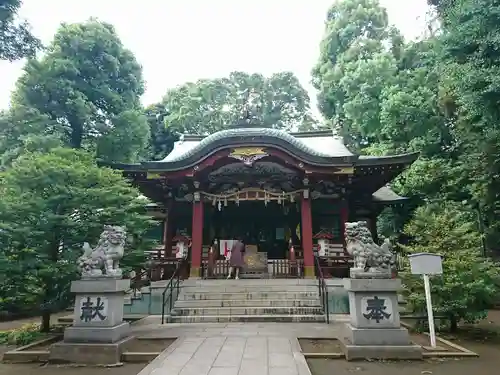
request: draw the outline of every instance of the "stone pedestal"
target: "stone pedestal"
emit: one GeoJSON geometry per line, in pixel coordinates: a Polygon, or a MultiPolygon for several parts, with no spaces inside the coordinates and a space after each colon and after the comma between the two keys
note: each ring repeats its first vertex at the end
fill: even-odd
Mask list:
{"type": "Polygon", "coordinates": [[[350,312],[350,322],[346,324],[341,338],[347,360],[367,358],[382,359],[422,359],[422,351],[420,346],[412,344],[407,330],[400,325],[400,318],[397,293],[401,286],[401,281],[397,279],[345,279],[344,286],[348,293],[350,312]]]}
{"type": "Polygon", "coordinates": [[[73,281],[70,290],[76,294],[73,325],[65,329],[63,342],[55,344],[50,349],[50,361],[93,364],[112,364],[120,362],[123,346],[130,338],[130,328],[129,323],[123,321],[123,311],[125,292],[130,288],[130,280],[125,279],[103,278],[105,277],[73,281]]]}

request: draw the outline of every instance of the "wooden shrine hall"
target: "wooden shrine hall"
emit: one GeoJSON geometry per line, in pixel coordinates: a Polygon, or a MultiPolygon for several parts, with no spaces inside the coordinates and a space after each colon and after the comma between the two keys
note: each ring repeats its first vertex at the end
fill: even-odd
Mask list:
{"type": "Polygon", "coordinates": [[[175,258],[179,243],[186,244],[188,267],[185,277],[226,277],[228,263],[225,258],[234,238],[243,237],[247,246],[245,272],[276,277],[315,277],[314,250],[325,264],[337,264],[337,271],[330,273],[331,278],[347,276],[350,259],[344,250],[344,225],[346,221],[367,220],[376,239],[376,217],[386,205],[399,204],[405,200],[386,185],[417,159],[418,153],[378,157],[352,154],[344,145],[342,139],[333,135],[331,131],[321,131],[294,133],[244,123],[207,136],[197,135],[184,135],[176,143],[170,154],[162,160],[145,162],[138,164],[113,164],[113,168],[119,169],[139,187],[142,193],[153,201],[152,209],[163,222],[163,233],[158,236],[162,244],[154,259],[159,264],[175,258]]]}

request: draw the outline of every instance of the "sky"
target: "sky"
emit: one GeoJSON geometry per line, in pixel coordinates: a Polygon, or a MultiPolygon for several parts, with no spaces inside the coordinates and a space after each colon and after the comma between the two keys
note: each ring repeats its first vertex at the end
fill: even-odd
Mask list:
{"type": "MultiPolygon", "coordinates": [[[[268,75],[281,71],[293,71],[314,100],[316,95],[310,83],[311,71],[319,55],[319,45],[323,32],[326,13],[335,0],[97,0],[24,0],[20,15],[31,23],[34,33],[45,43],[49,43],[61,22],[71,23],[84,21],[92,16],[114,25],[125,46],[131,50],[142,65],[146,86],[146,92],[142,99],[145,105],[158,102],[168,89],[189,81],[226,76],[232,71],[243,71],[268,75]]],[[[388,10],[390,22],[394,24],[409,38],[420,36],[425,26],[426,0],[379,0],[388,10]]],[[[22,73],[23,61],[12,63],[0,62],[0,109],[7,108],[16,81],[22,73]]]]}

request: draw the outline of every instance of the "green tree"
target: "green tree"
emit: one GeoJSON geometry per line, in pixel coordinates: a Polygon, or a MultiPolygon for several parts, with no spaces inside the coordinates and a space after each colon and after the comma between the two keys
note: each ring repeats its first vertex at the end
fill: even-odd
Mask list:
{"type": "Polygon", "coordinates": [[[178,135],[173,131],[171,127],[166,126],[164,120],[168,113],[163,104],[155,104],[145,108],[145,115],[147,119],[150,131],[149,147],[145,156],[145,159],[150,160],[160,160],[164,158],[172,151],[174,144],[178,139],[178,135]]]}
{"type": "MultiPolygon", "coordinates": [[[[115,134],[119,137],[125,160],[138,154],[137,148],[145,147],[148,139],[147,125],[141,116],[142,111],[139,100],[144,91],[142,69],[132,53],[124,47],[112,25],[92,19],[86,22],[74,24],[63,24],[57,32],[43,57],[37,60],[30,60],[25,67],[25,73],[19,80],[13,98],[13,105],[33,108],[64,126],[68,146],[96,150],[99,138],[115,134]]],[[[110,156],[103,155],[102,147],[99,153],[100,157],[116,160],[116,154],[114,146],[110,156]]],[[[108,138],[104,143],[110,143],[108,138]]]]}
{"type": "Polygon", "coordinates": [[[51,313],[67,306],[70,298],[69,284],[77,275],[76,260],[82,253],[82,244],[86,241],[95,245],[104,224],[125,225],[130,236],[125,258],[132,257],[137,261],[137,253],[144,255],[144,246],[149,246],[142,235],[154,224],[146,212],[144,199],[138,199],[139,192],[128,184],[119,172],[97,166],[92,155],[85,152],[60,147],[47,153],[27,153],[16,159],[10,168],[0,174],[0,262],[0,310],[14,306],[24,305],[27,309],[39,309],[42,314],[42,330],[48,330],[51,313]]]}
{"type": "Polygon", "coordinates": [[[0,0],[0,60],[6,60],[11,61],[18,60],[25,57],[32,57],[42,47],[39,39],[34,36],[31,32],[29,24],[18,19],[17,14],[22,4],[22,0],[0,0]]]}
{"type": "Polygon", "coordinates": [[[441,100],[447,104],[447,108],[455,117],[454,126],[459,137],[462,154],[461,173],[470,177],[470,183],[464,186],[484,213],[489,245],[497,248],[500,237],[500,181],[498,177],[500,172],[500,115],[498,104],[500,97],[500,53],[497,48],[500,35],[500,3],[492,0],[432,0],[431,4],[435,5],[442,26],[440,39],[442,51],[441,55],[443,71],[441,100]]]}
{"type": "Polygon", "coordinates": [[[25,152],[43,151],[47,151],[54,147],[58,147],[64,144],[63,138],[64,134],[62,126],[45,115],[41,115],[36,109],[17,106],[7,111],[0,113],[0,169],[4,169],[10,165],[12,161],[25,152]]]}
{"type": "MultiPolygon", "coordinates": [[[[360,153],[382,155],[419,151],[421,156],[408,172],[395,181],[393,188],[399,193],[413,198],[417,204],[425,198],[439,198],[461,200],[471,198],[464,188],[470,181],[467,175],[461,173],[459,162],[462,152],[454,123],[454,115],[448,111],[447,104],[441,98],[443,89],[441,78],[444,69],[441,63],[441,44],[435,35],[419,41],[406,42],[398,31],[388,24],[387,13],[376,0],[348,0],[334,4],[328,13],[324,37],[321,44],[319,61],[313,72],[313,82],[320,91],[319,101],[322,114],[335,124],[351,148],[360,153]]],[[[394,218],[399,224],[404,223],[409,217],[394,218]]],[[[404,210],[396,216],[407,215],[412,211],[404,210]]]]}
{"type": "MultiPolygon", "coordinates": [[[[451,330],[456,330],[459,321],[475,322],[486,317],[487,311],[494,303],[498,296],[498,287],[500,280],[500,269],[490,260],[481,256],[481,235],[473,224],[474,220],[472,212],[459,203],[448,203],[439,205],[432,204],[421,207],[416,210],[414,218],[409,222],[405,229],[405,233],[411,238],[411,245],[401,245],[405,251],[409,253],[429,252],[443,255],[443,275],[432,278],[432,295],[434,311],[439,315],[443,315],[449,318],[451,330]]],[[[420,277],[412,275],[407,268],[402,275],[405,288],[404,293],[411,309],[416,312],[425,314],[426,306],[423,283],[420,277]]]]}
{"type": "Polygon", "coordinates": [[[138,160],[147,146],[148,139],[150,138],[150,130],[147,117],[139,111],[135,110],[127,110],[113,117],[112,121],[113,127],[100,137],[97,142],[97,157],[102,160],[108,162],[119,162],[130,163],[138,160]]]}
{"type": "Polygon", "coordinates": [[[392,84],[397,68],[397,60],[402,42],[402,38],[397,30],[389,26],[387,13],[377,0],[347,0],[333,4],[327,14],[324,37],[320,45],[320,58],[313,71],[313,84],[319,91],[318,99],[320,110],[325,117],[333,121],[350,146],[359,150],[373,142],[373,135],[380,127],[380,97],[385,86],[392,84]]]}
{"type": "MultiPolygon", "coordinates": [[[[313,72],[313,82],[320,91],[319,100],[322,114],[335,123],[350,145],[359,152],[382,155],[401,152],[420,151],[424,157],[433,157],[452,147],[454,142],[438,100],[440,71],[437,43],[433,37],[417,42],[405,42],[399,31],[389,25],[386,11],[377,0],[349,0],[335,3],[328,12],[324,38],[320,46],[320,58],[313,72]]],[[[445,160],[451,155],[445,154],[445,160]]]]}
{"type": "Polygon", "coordinates": [[[200,80],[195,83],[188,83],[168,91],[162,102],[167,111],[165,118],[166,125],[174,131],[197,134],[210,134],[234,124],[241,120],[245,115],[249,92],[253,92],[254,114],[257,122],[264,126],[287,130],[296,129],[312,129],[316,127],[316,123],[310,113],[310,100],[306,90],[302,87],[296,76],[289,72],[277,73],[267,78],[259,74],[249,74],[242,72],[232,72],[227,78],[205,79],[200,80]]]}

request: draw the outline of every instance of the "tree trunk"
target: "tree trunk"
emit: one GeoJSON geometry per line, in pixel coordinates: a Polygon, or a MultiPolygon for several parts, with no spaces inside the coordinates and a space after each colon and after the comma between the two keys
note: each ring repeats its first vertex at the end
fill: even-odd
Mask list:
{"type": "Polygon", "coordinates": [[[80,149],[82,146],[83,131],[83,127],[79,125],[76,121],[72,122],[71,123],[71,130],[70,139],[71,147],[76,149],[80,149]]]}
{"type": "MultiPolygon", "coordinates": [[[[50,321],[51,315],[53,311],[54,287],[54,280],[50,278],[46,280],[43,280],[45,285],[44,292],[44,296],[41,315],[41,332],[49,332],[51,327],[50,321]]],[[[59,250],[60,238],[57,226],[54,230],[54,239],[51,246],[50,251],[50,261],[55,264],[58,260],[59,256],[59,250]]],[[[56,214],[60,215],[60,206],[58,206],[55,211],[56,214]]]]}
{"type": "Polygon", "coordinates": [[[455,332],[458,330],[458,322],[455,316],[456,315],[451,315],[450,318],[450,332],[454,333],[455,332]]]}
{"type": "Polygon", "coordinates": [[[41,326],[40,331],[43,332],[49,332],[50,330],[50,322],[51,314],[49,310],[43,310],[41,316],[41,326]]]}

